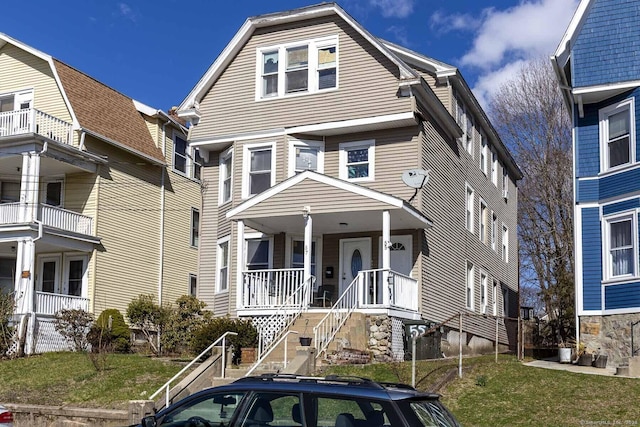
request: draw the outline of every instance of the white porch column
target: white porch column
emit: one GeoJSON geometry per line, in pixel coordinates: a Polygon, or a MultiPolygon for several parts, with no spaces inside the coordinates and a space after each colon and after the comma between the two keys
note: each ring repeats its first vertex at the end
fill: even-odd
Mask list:
{"type": "Polygon", "coordinates": [[[236,308],[239,309],[245,307],[245,299],[244,278],[242,274],[244,267],[245,257],[244,250],[245,246],[244,241],[244,222],[240,219],[237,223],[237,230],[236,251],[237,255],[236,268],[236,308]]]}
{"type": "MultiPolygon", "coordinates": [[[[311,273],[312,244],[312,217],[310,213],[310,208],[305,207],[304,220],[305,225],[304,232],[304,256],[303,260],[304,278],[305,282],[310,283],[311,273]]],[[[311,288],[309,294],[309,299],[311,296],[311,288]]]]}
{"type": "Polygon", "coordinates": [[[39,196],[40,156],[36,153],[23,153],[20,195],[21,209],[21,222],[31,223],[37,221],[37,212],[39,196]]]}
{"type": "Polygon", "coordinates": [[[31,239],[18,241],[17,251],[15,284],[16,284],[15,295],[16,313],[23,314],[34,312],[35,308],[34,302],[35,286],[35,242],[31,239]]]}
{"type": "Polygon", "coordinates": [[[390,285],[389,281],[390,259],[390,249],[391,245],[390,232],[390,214],[389,210],[384,210],[382,214],[382,269],[383,267],[382,280],[383,304],[388,305],[390,304],[390,285]]]}

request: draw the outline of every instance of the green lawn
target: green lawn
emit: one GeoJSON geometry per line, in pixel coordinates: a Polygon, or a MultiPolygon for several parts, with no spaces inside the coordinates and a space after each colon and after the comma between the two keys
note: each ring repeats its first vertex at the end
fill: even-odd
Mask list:
{"type": "MultiPolygon", "coordinates": [[[[512,356],[500,356],[497,364],[491,356],[463,359],[463,379],[457,377],[457,360],[424,361],[418,362],[416,373],[417,387],[426,390],[436,390],[443,395],[443,401],[465,427],[482,426],[578,426],[599,425],[640,426],[640,405],[636,402],[640,394],[640,379],[632,379],[572,373],[524,366],[512,356]]],[[[0,361],[0,403],[27,403],[49,405],[62,405],[124,409],[128,400],[145,399],[182,368],[181,364],[135,355],[110,355],[108,361],[109,368],[102,372],[97,372],[86,355],[73,353],[51,353],[22,359],[0,361]]],[[[324,373],[361,376],[383,381],[411,383],[411,367],[409,363],[394,363],[363,366],[337,366],[326,369],[324,373]]]]}

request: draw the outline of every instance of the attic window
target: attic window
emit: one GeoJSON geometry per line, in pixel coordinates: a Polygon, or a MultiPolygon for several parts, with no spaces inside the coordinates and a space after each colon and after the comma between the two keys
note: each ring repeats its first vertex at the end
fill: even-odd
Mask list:
{"type": "Polygon", "coordinates": [[[260,48],[257,52],[257,100],[271,98],[313,93],[337,88],[338,40],[336,36],[311,40],[290,44],[260,48]]]}

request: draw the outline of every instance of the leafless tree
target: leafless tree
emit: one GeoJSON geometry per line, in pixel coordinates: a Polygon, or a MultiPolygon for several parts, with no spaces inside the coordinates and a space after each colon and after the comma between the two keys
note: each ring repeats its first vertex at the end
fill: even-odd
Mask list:
{"type": "Polygon", "coordinates": [[[505,82],[490,102],[489,112],[496,128],[525,175],[519,186],[518,236],[520,247],[520,286],[537,288],[557,338],[563,340],[573,335],[574,315],[574,279],[572,149],[571,122],[549,60],[541,58],[527,63],[515,78],[505,82]]]}

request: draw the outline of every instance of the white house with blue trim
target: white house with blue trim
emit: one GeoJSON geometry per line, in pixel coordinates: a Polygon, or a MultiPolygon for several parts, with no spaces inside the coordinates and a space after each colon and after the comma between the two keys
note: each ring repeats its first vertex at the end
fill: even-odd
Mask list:
{"type": "Polygon", "coordinates": [[[634,353],[640,353],[640,236],[640,151],[637,145],[640,99],[640,1],[582,0],[552,60],[565,100],[573,119],[575,238],[576,333],[579,341],[585,344],[590,352],[608,354],[609,364],[619,364],[634,353]]]}

